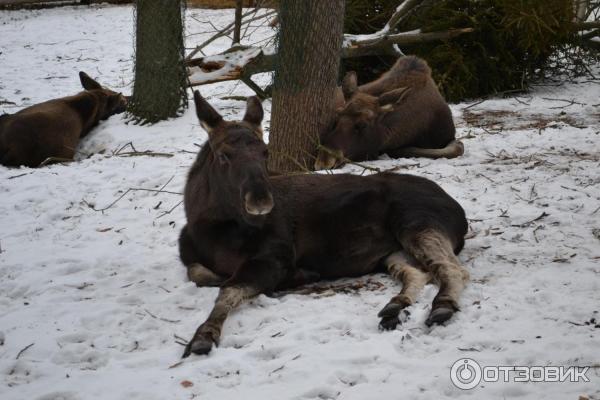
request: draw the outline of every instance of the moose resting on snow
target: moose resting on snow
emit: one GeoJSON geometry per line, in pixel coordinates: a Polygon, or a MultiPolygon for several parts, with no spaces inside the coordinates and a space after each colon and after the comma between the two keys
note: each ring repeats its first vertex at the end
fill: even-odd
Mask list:
{"type": "Polygon", "coordinates": [[[5,114],[0,116],[0,164],[7,166],[18,166],[23,165],[34,168],[51,161],[59,161],[72,160],[80,138],[84,137],[100,120],[104,120],[114,114],[124,112],[128,101],[123,95],[104,88],[97,82],[81,71],[79,75],[82,86],[86,90],[76,95],[52,100],[31,106],[11,115],[5,114]]]}
{"type": "Polygon", "coordinates": [[[337,121],[333,130],[323,133],[320,138],[321,147],[315,163],[315,169],[330,169],[343,164],[345,160],[360,161],[377,158],[381,153],[386,153],[395,158],[402,157],[454,158],[463,154],[464,150],[463,144],[455,139],[455,129],[450,109],[438,90],[431,76],[431,70],[425,61],[415,56],[408,56],[398,59],[392,68],[375,81],[358,87],[355,72],[350,72],[345,76],[341,89],[345,102],[341,100],[341,93],[336,92],[337,121]]]}
{"type": "Polygon", "coordinates": [[[187,224],[182,230],[179,241],[181,258],[190,279],[200,286],[221,286],[215,305],[207,319],[197,330],[187,346],[183,356],[208,353],[214,344],[218,344],[223,324],[229,313],[245,300],[258,295],[323,279],[360,276],[384,267],[403,284],[402,289],[379,313],[381,328],[393,330],[399,322],[399,312],[414,302],[421,289],[431,280],[439,284],[440,290],[434,300],[427,324],[441,323],[449,319],[458,309],[459,297],[470,275],[455,256],[463,247],[467,224],[464,211],[458,203],[433,182],[417,176],[382,173],[364,177],[346,174],[330,175],[311,174],[268,177],[266,166],[267,148],[262,139],[262,107],[257,97],[249,98],[244,120],[228,123],[195,91],[197,117],[210,136],[190,170],[184,193],[184,201],[187,224]]]}

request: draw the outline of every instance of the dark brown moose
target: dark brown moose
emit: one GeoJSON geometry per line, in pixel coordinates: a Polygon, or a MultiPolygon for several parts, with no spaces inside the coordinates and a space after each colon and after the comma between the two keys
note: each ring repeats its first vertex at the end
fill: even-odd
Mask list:
{"type": "Polygon", "coordinates": [[[105,88],[82,71],[79,75],[82,86],[86,90],[73,96],[65,97],[48,101],[28,107],[14,114],[5,114],[0,117],[0,164],[7,166],[20,166],[37,167],[52,161],[64,161],[73,159],[80,138],[88,134],[92,128],[96,126],[100,120],[104,120],[115,114],[125,111],[127,103],[125,96],[105,88]]]}
{"type": "Polygon", "coordinates": [[[433,281],[439,284],[440,290],[434,300],[427,324],[444,323],[459,309],[459,297],[470,276],[455,255],[462,249],[467,228],[465,213],[459,204],[432,181],[417,176],[383,173],[364,177],[346,174],[327,175],[309,174],[269,177],[266,166],[268,155],[261,128],[263,109],[256,97],[248,99],[246,114],[241,122],[227,122],[195,91],[196,110],[199,120],[210,136],[189,172],[184,198],[187,223],[180,235],[180,256],[190,279],[200,286],[220,286],[216,302],[206,321],[199,327],[185,349],[184,358],[192,353],[207,354],[219,341],[223,324],[229,313],[244,301],[260,294],[293,287],[318,280],[360,276],[384,268],[403,283],[402,289],[379,313],[380,327],[393,330],[399,322],[399,312],[412,304],[426,283],[433,281]]]}
{"type": "Polygon", "coordinates": [[[386,153],[393,157],[406,157],[453,158],[463,154],[464,148],[461,142],[455,140],[455,129],[450,109],[438,90],[431,76],[431,71],[426,62],[414,55],[399,58],[392,68],[375,81],[358,87],[355,72],[349,72],[343,80],[342,89],[345,104],[340,100],[341,96],[337,92],[335,102],[338,109],[337,121],[334,129],[321,135],[320,139],[321,147],[315,163],[315,169],[330,169],[342,164],[345,160],[360,161],[377,158],[381,154],[386,153]]]}

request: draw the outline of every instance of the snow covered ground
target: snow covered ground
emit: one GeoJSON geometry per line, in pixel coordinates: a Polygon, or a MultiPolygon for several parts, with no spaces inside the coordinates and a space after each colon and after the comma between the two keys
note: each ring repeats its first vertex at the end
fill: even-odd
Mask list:
{"type": "MultiPolygon", "coordinates": [[[[546,399],[600,398],[600,81],[583,77],[579,82],[556,86],[537,86],[531,95],[451,106],[467,153],[455,160],[380,160],[369,165],[425,176],[438,182],[466,208],[472,232],[460,257],[473,278],[462,299],[462,311],[445,326],[428,328],[423,324],[436,289],[429,285],[405,322],[393,332],[379,332],[377,313],[400,286],[383,274],[335,283],[339,288],[309,295],[292,294],[277,298],[259,297],[232,314],[224,326],[222,345],[207,356],[193,356],[183,361],[176,337],[189,338],[211,308],[217,289],[199,288],[188,282],[178,258],[177,237],[185,219],[180,201],[186,174],[205,135],[190,109],[180,118],[148,127],[128,125],[121,115],[102,123],[81,145],[78,162],[39,169],[0,169],[0,399],[65,400],[100,399],[435,399],[456,397],[546,399]],[[484,365],[591,366],[588,383],[483,383],[469,392],[455,388],[450,381],[450,365],[466,356],[484,365]],[[167,152],[170,157],[118,156],[117,151],[130,143],[139,151],[167,152]]],[[[77,72],[82,69],[105,84],[129,94],[132,78],[132,9],[127,6],[98,6],[37,11],[0,11],[0,112],[14,112],[30,104],[80,91],[77,72]]],[[[242,115],[244,103],[222,97],[251,93],[234,82],[200,88],[206,97],[230,119],[242,115]]],[[[188,14],[221,26],[231,22],[231,11],[188,10],[188,14]]],[[[188,34],[206,27],[192,18],[188,18],[188,34]]],[[[223,39],[206,50],[210,55],[229,43],[223,39]]],[[[348,165],[344,171],[362,173],[362,168],[348,165]]],[[[267,128],[271,103],[265,103],[267,128]]],[[[270,33],[260,29],[254,37],[270,33]]],[[[208,35],[196,35],[195,43],[208,35]]]]}

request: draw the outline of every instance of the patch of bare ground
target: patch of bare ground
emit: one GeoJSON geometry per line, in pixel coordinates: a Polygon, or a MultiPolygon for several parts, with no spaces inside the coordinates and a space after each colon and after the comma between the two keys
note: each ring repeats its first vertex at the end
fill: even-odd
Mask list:
{"type": "Polygon", "coordinates": [[[479,110],[463,109],[462,121],[458,121],[458,126],[480,128],[487,131],[520,130],[534,129],[541,130],[558,123],[578,128],[586,128],[591,120],[600,121],[600,114],[592,114],[586,117],[580,115],[574,116],[564,111],[554,114],[547,114],[520,112],[508,110],[479,110]]]}

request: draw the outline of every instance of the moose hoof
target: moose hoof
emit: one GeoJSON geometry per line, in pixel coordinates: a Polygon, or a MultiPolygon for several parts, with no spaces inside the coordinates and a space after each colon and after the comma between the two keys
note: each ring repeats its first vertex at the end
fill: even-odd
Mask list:
{"type": "Polygon", "coordinates": [[[433,310],[426,321],[426,325],[429,327],[435,324],[439,325],[445,322],[451,318],[455,311],[454,309],[445,307],[441,307],[433,310]]]}
{"type": "Polygon", "coordinates": [[[391,317],[383,317],[380,322],[378,327],[382,330],[394,330],[400,323],[398,316],[393,316],[391,317]]]}
{"type": "Polygon", "coordinates": [[[208,354],[211,350],[213,345],[213,341],[202,338],[195,338],[187,344],[184,352],[181,358],[185,358],[189,356],[193,353],[199,355],[204,355],[208,354]]]}
{"type": "Polygon", "coordinates": [[[403,307],[399,304],[395,303],[389,303],[378,313],[378,317],[382,318],[391,317],[397,317],[402,308],[403,307]]]}

